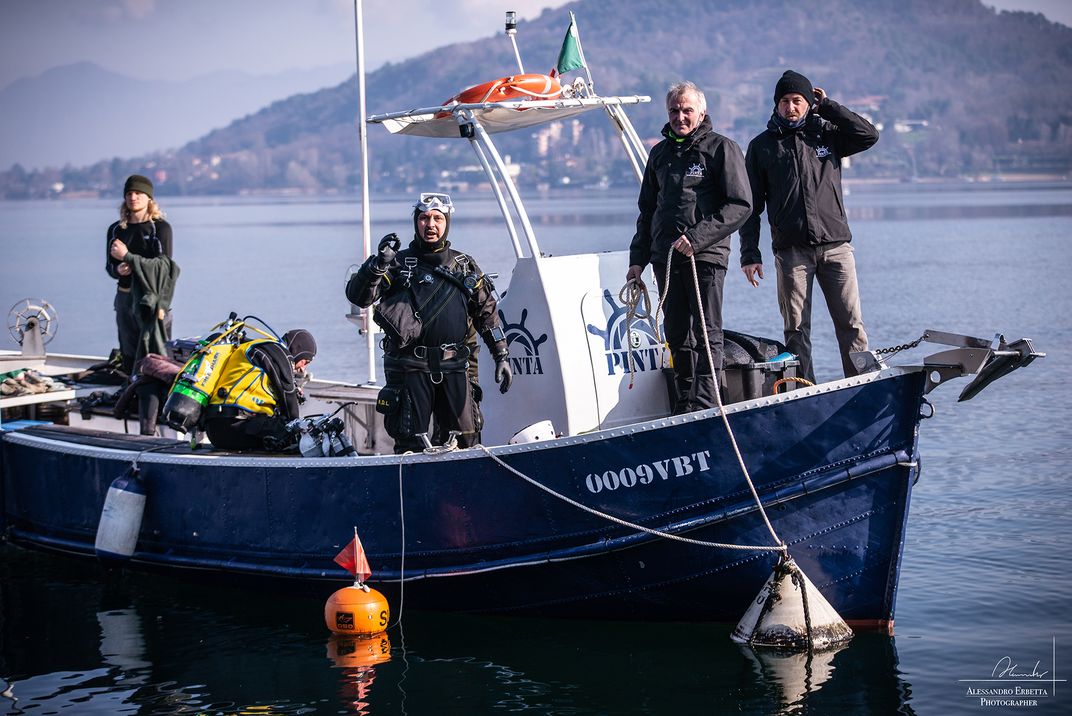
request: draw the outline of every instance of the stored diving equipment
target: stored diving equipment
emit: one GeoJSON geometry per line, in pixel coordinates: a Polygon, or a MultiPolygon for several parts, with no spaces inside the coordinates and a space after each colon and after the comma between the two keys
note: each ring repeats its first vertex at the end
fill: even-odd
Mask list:
{"type": "MultiPolygon", "coordinates": [[[[163,422],[179,432],[189,433],[196,428],[231,354],[244,340],[245,322],[237,319],[237,314],[232,312],[228,319],[214,326],[177,376],[164,406],[161,417],[163,422]]],[[[257,332],[272,338],[276,337],[253,328],[257,332]]]]}

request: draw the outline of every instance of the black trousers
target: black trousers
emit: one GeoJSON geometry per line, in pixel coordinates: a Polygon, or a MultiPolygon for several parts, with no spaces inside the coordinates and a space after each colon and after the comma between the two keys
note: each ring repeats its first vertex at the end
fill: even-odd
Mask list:
{"type": "Polygon", "coordinates": [[[696,287],[688,260],[672,266],[669,278],[669,287],[664,286],[666,266],[653,266],[661,295],[666,292],[664,307],[664,334],[672,355],[678,401],[673,408],[675,414],[710,408],[717,405],[714,382],[723,365],[722,301],[726,269],[711,264],[696,262],[696,269],[702,306],[697,306],[696,287]],[[709,366],[700,319],[702,309],[714,367],[709,366]]]}
{"type": "Polygon", "coordinates": [[[218,448],[228,450],[266,450],[265,439],[272,438],[280,441],[287,437],[286,423],[283,419],[275,416],[257,414],[246,417],[231,417],[217,416],[208,418],[205,422],[205,431],[212,445],[218,448]]]}
{"type": "Polygon", "coordinates": [[[123,371],[129,375],[133,373],[133,370],[139,332],[137,321],[134,313],[132,297],[130,291],[121,291],[117,290],[113,304],[116,315],[117,331],[123,371]]]}
{"type": "Polygon", "coordinates": [[[468,376],[464,370],[438,373],[432,373],[416,370],[401,372],[385,371],[385,378],[388,385],[403,385],[407,404],[400,407],[397,416],[386,416],[385,423],[388,433],[395,441],[395,452],[420,451],[426,446],[418,436],[421,432],[431,434],[431,421],[434,416],[437,436],[441,433],[443,440],[451,429],[460,432],[458,447],[469,447],[479,442],[479,429],[476,418],[476,409],[468,376]]]}

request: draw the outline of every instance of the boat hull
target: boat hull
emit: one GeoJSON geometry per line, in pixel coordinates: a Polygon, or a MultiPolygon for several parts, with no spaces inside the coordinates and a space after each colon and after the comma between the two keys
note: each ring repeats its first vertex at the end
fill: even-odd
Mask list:
{"type": "MultiPolygon", "coordinates": [[[[721,416],[712,411],[574,437],[516,446],[428,455],[309,459],[224,455],[136,437],[104,438],[69,429],[45,428],[2,434],[5,537],[19,544],[90,556],[108,487],[137,458],[148,497],[132,567],[342,583],[349,577],[332,560],[357,527],[374,575],[369,582],[396,600],[403,591],[406,607],[588,618],[736,622],[762,585],[778,557],[774,551],[715,548],[697,542],[768,546],[774,543],[742,475],[721,416]],[[632,524],[680,537],[676,539],[637,530],[632,524]]],[[[845,619],[858,627],[891,625],[912,485],[917,476],[916,439],[925,379],[919,370],[892,370],[729,407],[727,417],[771,524],[799,565],[845,619]]]]}

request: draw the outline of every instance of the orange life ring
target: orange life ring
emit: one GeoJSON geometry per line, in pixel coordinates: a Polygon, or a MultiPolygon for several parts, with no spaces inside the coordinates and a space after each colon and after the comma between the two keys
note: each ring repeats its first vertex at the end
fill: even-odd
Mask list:
{"type": "Polygon", "coordinates": [[[542,74],[519,74],[472,86],[462,90],[453,97],[443,103],[444,107],[454,104],[477,104],[530,98],[535,99],[554,99],[561,95],[562,89],[561,83],[557,78],[542,74]]]}

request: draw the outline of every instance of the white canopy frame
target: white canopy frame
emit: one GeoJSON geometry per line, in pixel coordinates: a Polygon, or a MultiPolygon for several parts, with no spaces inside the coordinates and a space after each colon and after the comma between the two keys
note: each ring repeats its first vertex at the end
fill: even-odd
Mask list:
{"type": "Polygon", "coordinates": [[[524,258],[526,245],[530,256],[537,259],[543,256],[523,202],[491,135],[495,133],[517,130],[561,120],[598,108],[605,110],[640,182],[648,153],[624,110],[624,105],[650,102],[650,96],[631,96],[562,98],[551,100],[518,100],[465,104],[458,103],[369,116],[367,122],[383,124],[391,133],[442,138],[467,138],[487,178],[506,224],[517,258],[524,258]],[[520,224],[525,240],[523,245],[514,220],[515,214],[520,224]]]}

